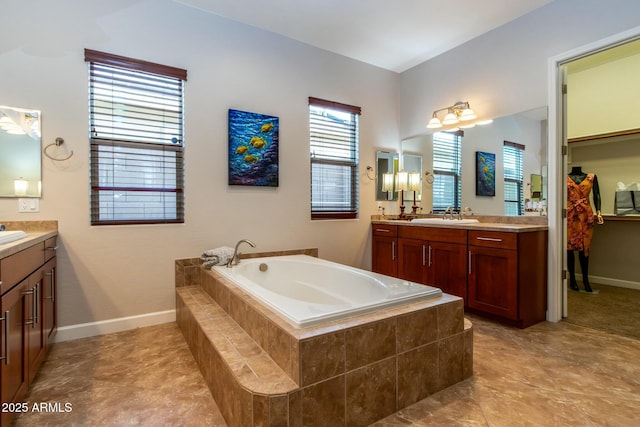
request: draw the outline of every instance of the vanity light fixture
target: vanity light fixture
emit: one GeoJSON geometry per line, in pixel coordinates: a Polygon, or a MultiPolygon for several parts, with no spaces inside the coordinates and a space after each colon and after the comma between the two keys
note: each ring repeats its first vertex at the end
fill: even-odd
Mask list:
{"type": "Polygon", "coordinates": [[[389,197],[389,192],[393,191],[394,178],[394,174],[392,173],[383,173],[382,178],[382,186],[381,190],[386,193],[387,199],[388,201],[389,197]]]}
{"type": "Polygon", "coordinates": [[[9,118],[9,117],[5,116],[1,118],[0,119],[0,129],[4,129],[7,133],[12,134],[25,134],[21,127],[14,122],[9,118]]]}
{"type": "Polygon", "coordinates": [[[436,110],[433,112],[432,117],[426,128],[435,129],[441,128],[444,125],[452,125],[461,121],[463,122],[475,119],[477,116],[470,107],[468,101],[463,102],[458,100],[454,105],[436,110]],[[447,112],[442,121],[441,121],[437,114],[446,110],[447,112]]]}

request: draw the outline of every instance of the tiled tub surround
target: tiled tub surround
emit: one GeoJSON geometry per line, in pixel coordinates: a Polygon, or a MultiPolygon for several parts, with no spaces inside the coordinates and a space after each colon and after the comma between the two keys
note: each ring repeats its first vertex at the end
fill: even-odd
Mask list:
{"type": "Polygon", "coordinates": [[[297,329],[218,274],[200,267],[198,259],[176,260],[176,297],[177,321],[215,400],[229,425],[261,425],[282,426],[311,425],[354,426],[367,425],[472,375],[472,351],[473,343],[471,323],[463,318],[463,304],[460,298],[448,295],[433,300],[410,304],[308,328],[297,329]]]}

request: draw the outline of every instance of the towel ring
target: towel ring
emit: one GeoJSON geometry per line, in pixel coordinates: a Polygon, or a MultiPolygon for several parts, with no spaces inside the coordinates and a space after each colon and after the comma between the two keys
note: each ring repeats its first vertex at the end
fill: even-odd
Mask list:
{"type": "Polygon", "coordinates": [[[433,184],[434,180],[434,175],[432,172],[428,171],[426,172],[425,173],[425,181],[429,184],[433,184]]]}
{"type": "Polygon", "coordinates": [[[372,181],[376,179],[375,178],[370,176],[369,173],[374,171],[372,170],[374,170],[372,166],[368,165],[366,168],[366,175],[368,179],[372,181]]]}
{"type": "Polygon", "coordinates": [[[56,158],[50,155],[47,151],[48,148],[55,145],[55,146],[59,147],[64,143],[64,139],[60,137],[55,138],[55,142],[48,145],[43,149],[43,153],[49,158],[54,161],[63,161],[67,160],[73,156],[73,150],[70,151],[69,155],[63,158],[56,158]]]}

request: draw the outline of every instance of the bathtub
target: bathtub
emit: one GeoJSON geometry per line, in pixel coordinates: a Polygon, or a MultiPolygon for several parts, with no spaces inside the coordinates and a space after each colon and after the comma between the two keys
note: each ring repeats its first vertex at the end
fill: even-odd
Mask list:
{"type": "Polygon", "coordinates": [[[251,295],[277,312],[295,326],[301,328],[411,302],[441,297],[442,293],[440,289],[355,268],[305,255],[290,255],[269,257],[242,259],[239,264],[231,268],[224,266],[212,267],[218,272],[251,295]]]}

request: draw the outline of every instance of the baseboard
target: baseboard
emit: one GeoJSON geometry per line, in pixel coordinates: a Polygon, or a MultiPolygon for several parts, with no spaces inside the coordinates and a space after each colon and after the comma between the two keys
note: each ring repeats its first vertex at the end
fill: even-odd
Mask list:
{"type": "MultiPolygon", "coordinates": [[[[597,284],[600,284],[614,286],[633,289],[640,290],[640,283],[638,282],[629,281],[610,278],[597,276],[589,275],[589,280],[592,285],[597,288],[597,284]]],[[[576,279],[582,281],[582,274],[576,274],[576,279]]]]}
{"type": "Polygon", "coordinates": [[[176,319],[176,311],[174,309],[165,311],[150,313],[95,322],[59,327],[53,342],[62,342],[77,339],[117,332],[165,323],[174,322],[176,319]]]}

